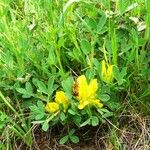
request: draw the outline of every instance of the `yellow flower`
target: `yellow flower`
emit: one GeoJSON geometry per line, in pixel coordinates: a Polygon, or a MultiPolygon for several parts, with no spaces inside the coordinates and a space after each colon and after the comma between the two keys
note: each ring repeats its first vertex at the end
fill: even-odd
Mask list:
{"type": "Polygon", "coordinates": [[[98,106],[96,107],[102,108],[103,106],[102,102],[101,104],[100,101],[101,100],[97,99],[92,101],[93,105],[98,106]]]}
{"type": "Polygon", "coordinates": [[[79,100],[79,104],[78,108],[81,109],[82,109],[88,105],[94,105],[101,108],[102,106],[103,108],[103,104],[99,102],[101,101],[95,98],[96,96],[96,92],[98,88],[98,84],[96,79],[91,80],[89,84],[88,84],[85,76],[83,75],[82,75],[78,77],[76,82],[77,82],[78,87],[76,88],[78,88],[78,92],[77,99],[79,100]]]}
{"type": "Polygon", "coordinates": [[[68,99],[63,91],[58,91],[57,93],[56,91],[55,101],[56,103],[61,104],[62,104],[62,105],[64,109],[65,112],[68,107],[68,102],[69,104],[68,99]]]}
{"type": "Polygon", "coordinates": [[[59,110],[59,106],[62,105],[65,112],[68,107],[68,99],[63,91],[57,91],[55,97],[55,102],[51,102],[47,103],[46,107],[45,108],[46,111],[52,113],[53,113],[59,110]]]}
{"type": "Polygon", "coordinates": [[[102,80],[106,82],[107,83],[111,83],[113,80],[113,65],[111,65],[107,64],[108,67],[106,67],[106,63],[104,59],[102,62],[102,73],[101,71],[102,80]]]}
{"type": "Polygon", "coordinates": [[[55,102],[51,102],[47,103],[47,105],[45,106],[45,110],[48,112],[53,113],[58,111],[59,109],[59,105],[55,102]]]}

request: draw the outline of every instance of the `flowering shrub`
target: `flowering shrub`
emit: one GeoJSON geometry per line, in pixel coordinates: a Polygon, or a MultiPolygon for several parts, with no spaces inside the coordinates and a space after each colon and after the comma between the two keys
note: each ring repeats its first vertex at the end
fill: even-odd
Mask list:
{"type": "MultiPolygon", "coordinates": [[[[86,109],[86,107],[90,107],[89,108],[93,106],[98,109],[103,107],[103,105],[97,97],[96,92],[98,89],[98,84],[96,79],[92,79],[88,85],[87,80],[85,76],[84,75],[80,75],[74,83],[73,88],[74,99],[76,100],[75,105],[76,103],[75,108],[77,105],[77,109],[82,110],[82,109],[86,109]]],[[[45,108],[46,112],[52,113],[59,112],[62,110],[64,112],[66,112],[69,106],[69,102],[70,104],[72,101],[68,99],[64,92],[62,91],[57,91],[55,97],[55,102],[49,102],[47,103],[45,108]]]]}
{"type": "MultiPolygon", "coordinates": [[[[109,96],[105,94],[102,92],[97,79],[91,79],[89,82],[88,79],[84,76],[86,75],[82,75],[78,77],[77,76],[77,80],[71,81],[72,77],[68,79],[62,83],[64,91],[56,91],[56,93],[53,99],[48,100],[47,104],[42,103],[44,102],[38,101],[37,105],[33,106],[30,107],[31,110],[34,118],[37,120],[32,123],[37,123],[42,124],[42,129],[46,131],[49,127],[54,125],[58,123],[58,122],[64,125],[67,124],[75,127],[76,126],[80,128],[81,127],[88,125],[97,126],[100,122],[102,123],[104,122],[106,117],[110,117],[113,113],[107,109],[107,100],[109,100],[109,96]]],[[[110,84],[113,80],[113,66],[111,65],[106,68],[106,64],[105,61],[102,61],[102,70],[101,77],[103,81],[110,84]]],[[[63,144],[66,140],[61,141],[63,144]]],[[[66,138],[64,139],[70,139],[68,138],[70,137],[66,138]]],[[[67,134],[70,135],[70,133],[67,134]]],[[[75,142],[77,141],[72,141],[75,142]]]]}

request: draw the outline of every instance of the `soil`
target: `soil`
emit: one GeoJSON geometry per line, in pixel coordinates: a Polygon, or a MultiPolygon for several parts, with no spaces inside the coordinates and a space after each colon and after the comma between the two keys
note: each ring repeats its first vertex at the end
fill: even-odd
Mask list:
{"type": "MultiPolygon", "coordinates": [[[[105,146],[102,137],[100,139],[100,128],[96,127],[87,127],[79,130],[77,130],[76,134],[79,138],[80,142],[77,144],[73,144],[72,142],[68,142],[68,143],[64,145],[60,145],[59,142],[59,140],[61,137],[62,132],[64,132],[63,129],[60,130],[61,132],[58,131],[58,129],[51,129],[47,132],[44,132],[39,129],[36,129],[35,134],[34,132],[34,137],[35,139],[33,144],[34,150],[103,150],[105,146]]],[[[103,130],[105,128],[104,126],[103,130]]],[[[63,135],[65,135],[64,133],[63,135]]]]}
{"type": "Polygon", "coordinates": [[[65,144],[60,146],[59,142],[60,138],[66,135],[66,128],[68,127],[58,126],[54,128],[50,128],[47,132],[42,131],[40,126],[35,126],[32,131],[33,139],[33,144],[31,149],[27,148],[22,142],[18,143],[17,144],[17,150],[114,150],[119,149],[132,150],[136,149],[137,150],[150,150],[150,119],[149,117],[141,118],[130,114],[126,115],[123,114],[120,118],[118,127],[108,122],[97,127],[95,127],[87,126],[83,128],[77,129],[75,133],[79,138],[79,143],[75,144],[69,141],[65,144]],[[119,147],[119,148],[114,144],[118,141],[119,147]]]}

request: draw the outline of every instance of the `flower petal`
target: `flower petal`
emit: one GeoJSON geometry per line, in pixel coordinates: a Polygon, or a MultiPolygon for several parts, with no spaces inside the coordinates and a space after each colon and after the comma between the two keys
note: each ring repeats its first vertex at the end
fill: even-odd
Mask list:
{"type": "Polygon", "coordinates": [[[113,65],[110,65],[107,70],[107,75],[108,77],[107,82],[109,83],[113,81],[113,65]]]}
{"type": "Polygon", "coordinates": [[[63,91],[58,91],[56,92],[55,101],[60,104],[64,103],[68,103],[68,99],[63,91]]]}
{"type": "Polygon", "coordinates": [[[93,98],[96,96],[96,92],[98,88],[98,86],[97,79],[95,79],[91,80],[91,81],[88,88],[88,97],[92,97],[90,98],[94,97],[93,98]]]}
{"type": "Polygon", "coordinates": [[[67,97],[63,91],[58,91],[56,92],[55,101],[56,103],[64,105],[63,106],[65,111],[68,107],[68,102],[69,104],[68,99],[67,97]]]}
{"type": "Polygon", "coordinates": [[[103,106],[103,104],[99,101],[101,100],[96,99],[91,102],[93,106],[94,105],[97,107],[102,108],[103,106]]]}
{"type": "Polygon", "coordinates": [[[81,100],[78,106],[79,109],[82,109],[87,106],[90,102],[86,100],[82,101],[81,100]]]}
{"type": "Polygon", "coordinates": [[[78,88],[78,100],[80,100],[87,99],[88,95],[88,86],[86,78],[84,75],[82,75],[77,78],[78,88]]]}
{"type": "Polygon", "coordinates": [[[47,103],[47,105],[45,106],[45,110],[48,112],[53,113],[59,110],[59,105],[55,102],[51,102],[47,103]]]}
{"type": "Polygon", "coordinates": [[[101,75],[103,79],[106,75],[106,69],[107,71],[106,67],[106,63],[104,59],[102,62],[102,70],[101,75]]]}
{"type": "Polygon", "coordinates": [[[106,63],[104,59],[102,62],[102,67],[101,76],[103,81],[107,83],[111,83],[113,80],[113,65],[111,65],[107,64],[108,67],[106,67],[106,63]]]}

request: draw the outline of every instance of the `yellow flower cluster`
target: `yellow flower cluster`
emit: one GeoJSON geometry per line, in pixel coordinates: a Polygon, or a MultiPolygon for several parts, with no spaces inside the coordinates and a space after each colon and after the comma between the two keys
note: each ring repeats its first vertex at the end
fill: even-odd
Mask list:
{"type": "Polygon", "coordinates": [[[102,69],[101,76],[103,81],[107,83],[111,83],[113,80],[113,65],[109,65],[108,63],[106,68],[106,63],[104,59],[102,62],[102,69]]]}
{"type": "MultiPolygon", "coordinates": [[[[96,93],[98,89],[98,86],[97,79],[93,79],[88,83],[86,77],[83,75],[82,75],[78,77],[74,84],[73,90],[74,94],[79,102],[78,109],[82,109],[89,105],[90,105],[94,106],[98,108],[102,108],[103,106],[103,105],[100,101],[100,100],[96,98],[96,93]]],[[[67,110],[69,103],[68,99],[63,91],[57,91],[55,97],[55,102],[51,102],[47,103],[46,108],[45,106],[46,111],[51,113],[58,112],[60,109],[60,105],[64,106],[63,107],[64,112],[67,110]]],[[[107,83],[111,83],[113,80],[113,65],[109,65],[108,63],[106,68],[106,63],[103,59],[102,64],[102,70],[101,74],[103,81],[105,81],[107,83]]]]}
{"type": "Polygon", "coordinates": [[[78,77],[75,84],[76,84],[76,90],[77,94],[76,92],[77,95],[76,95],[79,102],[78,108],[81,109],[82,109],[88,105],[93,105],[100,108],[104,106],[103,105],[98,98],[97,100],[96,97],[96,92],[98,88],[98,84],[96,79],[91,80],[89,84],[88,85],[87,80],[85,76],[83,75],[82,75],[78,77]]]}
{"type": "Polygon", "coordinates": [[[63,91],[57,91],[55,97],[55,102],[51,102],[47,103],[47,104],[45,108],[46,111],[52,113],[59,111],[60,107],[60,105],[62,105],[65,112],[68,107],[68,103],[69,105],[68,99],[63,91]]]}

